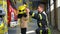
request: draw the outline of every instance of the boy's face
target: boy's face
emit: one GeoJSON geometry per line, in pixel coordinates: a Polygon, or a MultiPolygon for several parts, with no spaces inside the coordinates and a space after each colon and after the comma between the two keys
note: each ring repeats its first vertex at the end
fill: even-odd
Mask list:
{"type": "Polygon", "coordinates": [[[37,8],[38,12],[42,12],[44,10],[44,6],[43,7],[42,5],[38,6],[38,10],[37,8]]]}

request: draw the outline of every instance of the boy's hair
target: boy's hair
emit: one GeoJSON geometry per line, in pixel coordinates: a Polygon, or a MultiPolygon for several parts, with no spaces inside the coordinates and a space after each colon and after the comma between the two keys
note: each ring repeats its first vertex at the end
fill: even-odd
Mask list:
{"type": "Polygon", "coordinates": [[[44,7],[46,4],[46,2],[40,2],[39,1],[38,6],[44,7]]]}

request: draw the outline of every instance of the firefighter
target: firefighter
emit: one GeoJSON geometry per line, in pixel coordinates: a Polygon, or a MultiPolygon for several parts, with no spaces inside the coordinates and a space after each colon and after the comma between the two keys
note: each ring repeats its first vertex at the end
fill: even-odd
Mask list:
{"type": "Polygon", "coordinates": [[[29,13],[32,17],[33,18],[37,20],[38,29],[37,27],[36,32],[36,34],[48,34],[48,27],[47,23],[48,23],[46,16],[44,13],[44,8],[45,2],[40,2],[37,9],[38,13],[34,13],[33,11],[30,11],[27,7],[26,11],[29,12],[29,13]]]}
{"type": "Polygon", "coordinates": [[[23,6],[19,6],[18,10],[19,8],[18,17],[19,18],[21,23],[20,22],[21,30],[21,34],[26,34],[27,28],[27,24],[29,16],[29,14],[30,13],[26,12],[26,8],[27,8],[25,4],[21,5],[23,6]]]}

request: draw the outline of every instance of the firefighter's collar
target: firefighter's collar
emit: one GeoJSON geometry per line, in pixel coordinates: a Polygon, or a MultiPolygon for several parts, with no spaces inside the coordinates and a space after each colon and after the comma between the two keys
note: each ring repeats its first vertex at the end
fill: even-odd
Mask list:
{"type": "Polygon", "coordinates": [[[41,12],[37,12],[41,14],[42,13],[43,13],[43,11],[41,12]]]}

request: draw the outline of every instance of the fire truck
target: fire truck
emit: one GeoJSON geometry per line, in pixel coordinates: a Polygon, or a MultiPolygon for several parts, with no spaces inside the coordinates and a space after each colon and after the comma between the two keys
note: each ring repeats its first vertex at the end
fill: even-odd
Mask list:
{"type": "Polygon", "coordinates": [[[8,34],[8,30],[7,23],[7,4],[6,0],[0,0],[0,34],[8,34]]]}
{"type": "Polygon", "coordinates": [[[7,4],[8,12],[8,26],[11,27],[9,26],[14,27],[16,25],[17,21],[17,11],[15,7],[15,2],[16,4],[15,0],[7,0],[7,4]]]}

